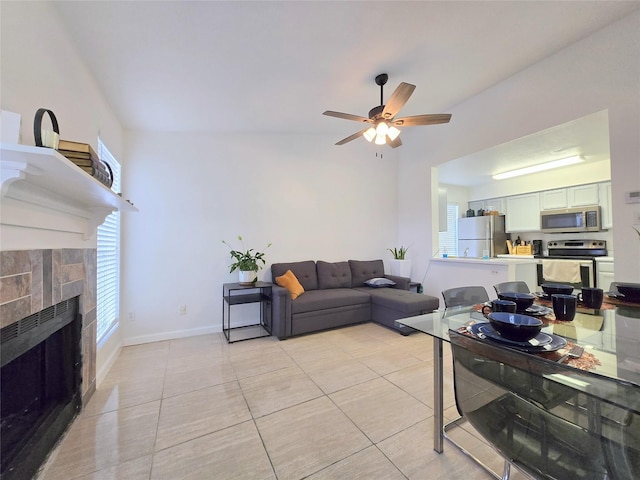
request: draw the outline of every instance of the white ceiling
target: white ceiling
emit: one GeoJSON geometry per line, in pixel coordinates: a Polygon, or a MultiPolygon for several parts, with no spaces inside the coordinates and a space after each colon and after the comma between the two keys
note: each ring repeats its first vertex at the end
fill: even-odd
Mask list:
{"type": "Polygon", "coordinates": [[[321,115],[326,109],[366,116],[369,110],[379,103],[380,92],[373,79],[378,73],[389,73],[385,100],[401,81],[418,85],[401,116],[431,113],[447,113],[448,109],[551,54],[640,8],[640,1],[475,1],[377,2],[167,1],[58,1],[56,7],[77,48],[125,128],[160,131],[267,132],[297,133],[320,132],[335,134],[336,141],[361,129],[357,123],[321,115]]]}

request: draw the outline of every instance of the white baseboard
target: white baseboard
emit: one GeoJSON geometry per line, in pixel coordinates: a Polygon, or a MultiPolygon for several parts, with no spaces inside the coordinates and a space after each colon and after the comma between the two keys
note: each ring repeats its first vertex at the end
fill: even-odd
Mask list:
{"type": "Polygon", "coordinates": [[[195,336],[222,332],[221,325],[216,326],[210,326],[191,329],[176,330],[174,331],[154,334],[142,335],[123,339],[123,346],[128,346],[149,343],[168,340],[193,336],[195,336]]]}

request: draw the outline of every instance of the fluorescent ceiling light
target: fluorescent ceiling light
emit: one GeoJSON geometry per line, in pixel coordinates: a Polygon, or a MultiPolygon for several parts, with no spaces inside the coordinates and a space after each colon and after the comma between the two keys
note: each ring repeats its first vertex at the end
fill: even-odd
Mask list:
{"type": "Polygon", "coordinates": [[[580,156],[574,156],[554,161],[531,166],[502,173],[493,175],[493,179],[499,180],[534,173],[555,168],[576,164],[584,161],[584,158],[580,156]]]}

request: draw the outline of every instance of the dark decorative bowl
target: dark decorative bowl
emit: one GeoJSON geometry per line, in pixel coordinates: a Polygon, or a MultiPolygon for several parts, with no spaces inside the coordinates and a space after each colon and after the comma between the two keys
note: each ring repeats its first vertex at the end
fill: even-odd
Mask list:
{"type": "Polygon", "coordinates": [[[545,283],[541,285],[544,292],[550,296],[554,294],[564,294],[568,295],[572,294],[573,290],[572,286],[567,284],[551,283],[545,283]]]}
{"type": "Polygon", "coordinates": [[[512,292],[502,292],[498,294],[499,299],[511,301],[516,303],[518,312],[523,312],[533,304],[535,297],[534,295],[526,293],[512,292]]]}
{"type": "Polygon", "coordinates": [[[624,295],[624,299],[634,302],[640,302],[640,284],[618,283],[617,288],[618,292],[624,295]]]}
{"type": "Polygon", "coordinates": [[[537,336],[541,330],[543,323],[540,319],[524,315],[505,312],[496,312],[489,315],[490,323],[499,334],[509,340],[525,342],[537,336]]]}

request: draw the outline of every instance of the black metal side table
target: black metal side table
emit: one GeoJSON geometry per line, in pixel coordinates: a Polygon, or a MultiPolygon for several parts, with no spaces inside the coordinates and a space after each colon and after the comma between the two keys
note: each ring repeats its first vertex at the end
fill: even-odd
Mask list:
{"type": "Polygon", "coordinates": [[[231,283],[223,284],[223,316],[222,327],[224,335],[229,343],[263,337],[271,336],[271,315],[272,283],[264,282],[256,282],[251,285],[241,285],[238,283],[231,283]],[[252,303],[259,303],[260,313],[259,323],[245,324],[237,326],[232,326],[231,321],[231,307],[235,305],[249,304],[252,303]],[[232,332],[236,332],[233,336],[238,338],[232,339],[232,332]]]}

